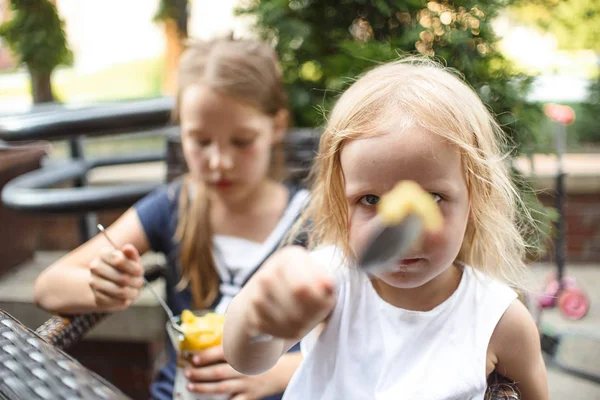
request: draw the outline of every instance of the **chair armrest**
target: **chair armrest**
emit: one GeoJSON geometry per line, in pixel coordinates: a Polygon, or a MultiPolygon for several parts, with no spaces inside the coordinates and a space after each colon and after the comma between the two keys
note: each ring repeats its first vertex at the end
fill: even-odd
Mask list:
{"type": "Polygon", "coordinates": [[[53,316],[36,329],[36,333],[49,343],[56,347],[64,350],[81,340],[86,333],[101,320],[105,318],[108,314],[104,313],[90,313],[88,314],[66,315],[57,315],[53,316]]]}

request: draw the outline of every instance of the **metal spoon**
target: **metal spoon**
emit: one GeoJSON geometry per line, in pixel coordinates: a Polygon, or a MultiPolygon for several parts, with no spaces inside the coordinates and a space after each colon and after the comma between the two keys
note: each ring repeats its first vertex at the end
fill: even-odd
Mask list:
{"type": "MultiPolygon", "coordinates": [[[[365,250],[360,257],[358,261],[359,268],[368,273],[381,272],[394,268],[406,253],[417,241],[420,237],[423,230],[423,223],[421,218],[413,214],[408,214],[399,224],[391,225],[385,225],[377,215],[374,230],[370,237],[369,242],[365,250]]],[[[251,343],[267,342],[273,339],[272,335],[264,334],[260,334],[249,339],[251,343]]]]}
{"type": "Polygon", "coordinates": [[[395,267],[406,253],[417,241],[420,237],[424,227],[422,219],[414,214],[409,214],[399,224],[391,225],[387,225],[382,222],[379,217],[376,217],[374,232],[370,236],[369,242],[365,250],[359,258],[358,262],[359,268],[369,273],[378,272],[384,272],[395,267]]]}
{"type": "MultiPolygon", "coordinates": [[[[172,326],[176,331],[182,335],[184,334],[183,330],[177,322],[171,310],[158,293],[156,293],[150,284],[144,276],[143,278],[144,284],[150,291],[156,299],[160,304],[166,313],[172,326]]],[[[114,242],[110,238],[107,234],[102,224],[97,224],[98,229],[104,236],[110,244],[116,251],[118,248],[114,242]]]]}

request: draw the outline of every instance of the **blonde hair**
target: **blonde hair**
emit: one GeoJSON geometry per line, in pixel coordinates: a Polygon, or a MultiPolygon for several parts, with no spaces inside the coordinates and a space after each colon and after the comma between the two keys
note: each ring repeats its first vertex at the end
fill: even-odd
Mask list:
{"type": "MultiPolygon", "coordinates": [[[[278,59],[273,49],[267,45],[253,40],[235,40],[222,38],[209,41],[201,41],[190,43],[181,58],[178,73],[178,87],[173,117],[174,121],[179,122],[182,94],[187,87],[200,84],[252,106],[266,115],[275,117],[280,110],[287,110],[288,106],[278,59]]],[[[192,181],[189,175],[184,177],[184,181],[179,198],[179,216],[175,239],[180,243],[180,260],[182,278],[177,287],[180,291],[190,285],[194,308],[205,308],[211,306],[218,294],[219,279],[212,252],[212,231],[209,218],[210,202],[203,183],[192,181]]],[[[283,150],[280,143],[273,148],[272,161],[269,175],[276,179],[282,179],[284,167],[283,150]]]]}
{"type": "Polygon", "coordinates": [[[524,227],[530,226],[531,218],[510,176],[506,151],[509,143],[504,133],[477,95],[457,74],[429,59],[413,57],[378,66],[361,77],[340,97],[331,113],[325,130],[321,137],[318,155],[311,174],[313,180],[312,199],[303,216],[302,223],[311,222],[310,245],[334,244],[342,248],[346,255],[352,255],[347,230],[348,216],[340,154],[344,144],[349,140],[375,135],[394,122],[394,129],[404,129],[414,126],[419,126],[450,141],[460,151],[470,197],[471,207],[464,240],[457,259],[503,281],[518,286],[523,271],[526,246],[524,227]],[[525,215],[518,215],[521,209],[525,215]]]}

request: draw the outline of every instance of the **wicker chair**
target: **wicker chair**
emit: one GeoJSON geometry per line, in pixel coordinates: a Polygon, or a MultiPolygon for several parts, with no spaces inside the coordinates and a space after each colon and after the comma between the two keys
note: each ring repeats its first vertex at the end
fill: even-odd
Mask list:
{"type": "MultiPolygon", "coordinates": [[[[62,349],[66,349],[82,339],[86,332],[104,318],[108,314],[96,313],[68,316],[54,316],[36,330],[39,335],[53,345],[62,349]]],[[[286,167],[289,181],[300,186],[305,186],[305,180],[318,144],[319,133],[311,129],[298,129],[289,133],[285,143],[286,167]]],[[[485,400],[519,400],[520,396],[516,384],[495,373],[489,377],[485,400]]],[[[185,164],[178,135],[172,135],[167,138],[167,181],[171,181],[186,171],[185,164]]],[[[149,282],[160,278],[165,274],[165,267],[158,265],[146,269],[145,276],[149,282]]]]}

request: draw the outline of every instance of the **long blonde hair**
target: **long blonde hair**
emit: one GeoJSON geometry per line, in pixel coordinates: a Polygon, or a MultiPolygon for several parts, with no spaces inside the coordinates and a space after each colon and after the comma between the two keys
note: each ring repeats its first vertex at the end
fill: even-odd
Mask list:
{"type": "MultiPolygon", "coordinates": [[[[275,117],[278,112],[288,108],[287,99],[284,89],[278,59],[272,48],[265,44],[252,40],[235,40],[222,38],[209,41],[199,41],[190,43],[181,58],[178,74],[178,88],[173,117],[175,121],[179,122],[182,93],[188,86],[201,84],[222,94],[230,96],[254,107],[266,115],[275,117]]],[[[184,179],[179,198],[179,216],[175,239],[180,245],[181,280],[177,287],[180,291],[189,285],[193,299],[193,307],[198,308],[209,307],[217,297],[219,279],[215,266],[212,250],[212,230],[209,217],[210,207],[209,197],[203,184],[193,181],[188,174],[184,179]]],[[[274,178],[281,180],[284,168],[283,150],[280,144],[274,147],[269,175],[274,178]]]]}
{"type": "Polygon", "coordinates": [[[313,184],[311,201],[300,223],[311,222],[310,245],[334,244],[342,248],[346,255],[352,255],[348,235],[348,214],[340,155],[346,141],[376,134],[393,122],[395,130],[419,126],[450,141],[460,150],[468,187],[471,207],[464,240],[457,259],[503,281],[519,286],[523,270],[526,245],[524,237],[526,228],[534,223],[510,177],[507,153],[509,143],[504,133],[477,95],[457,74],[430,59],[412,57],[376,67],[361,77],[340,97],[331,113],[320,142],[319,151],[312,173],[313,184]],[[521,209],[525,215],[518,215],[521,209]]]}

